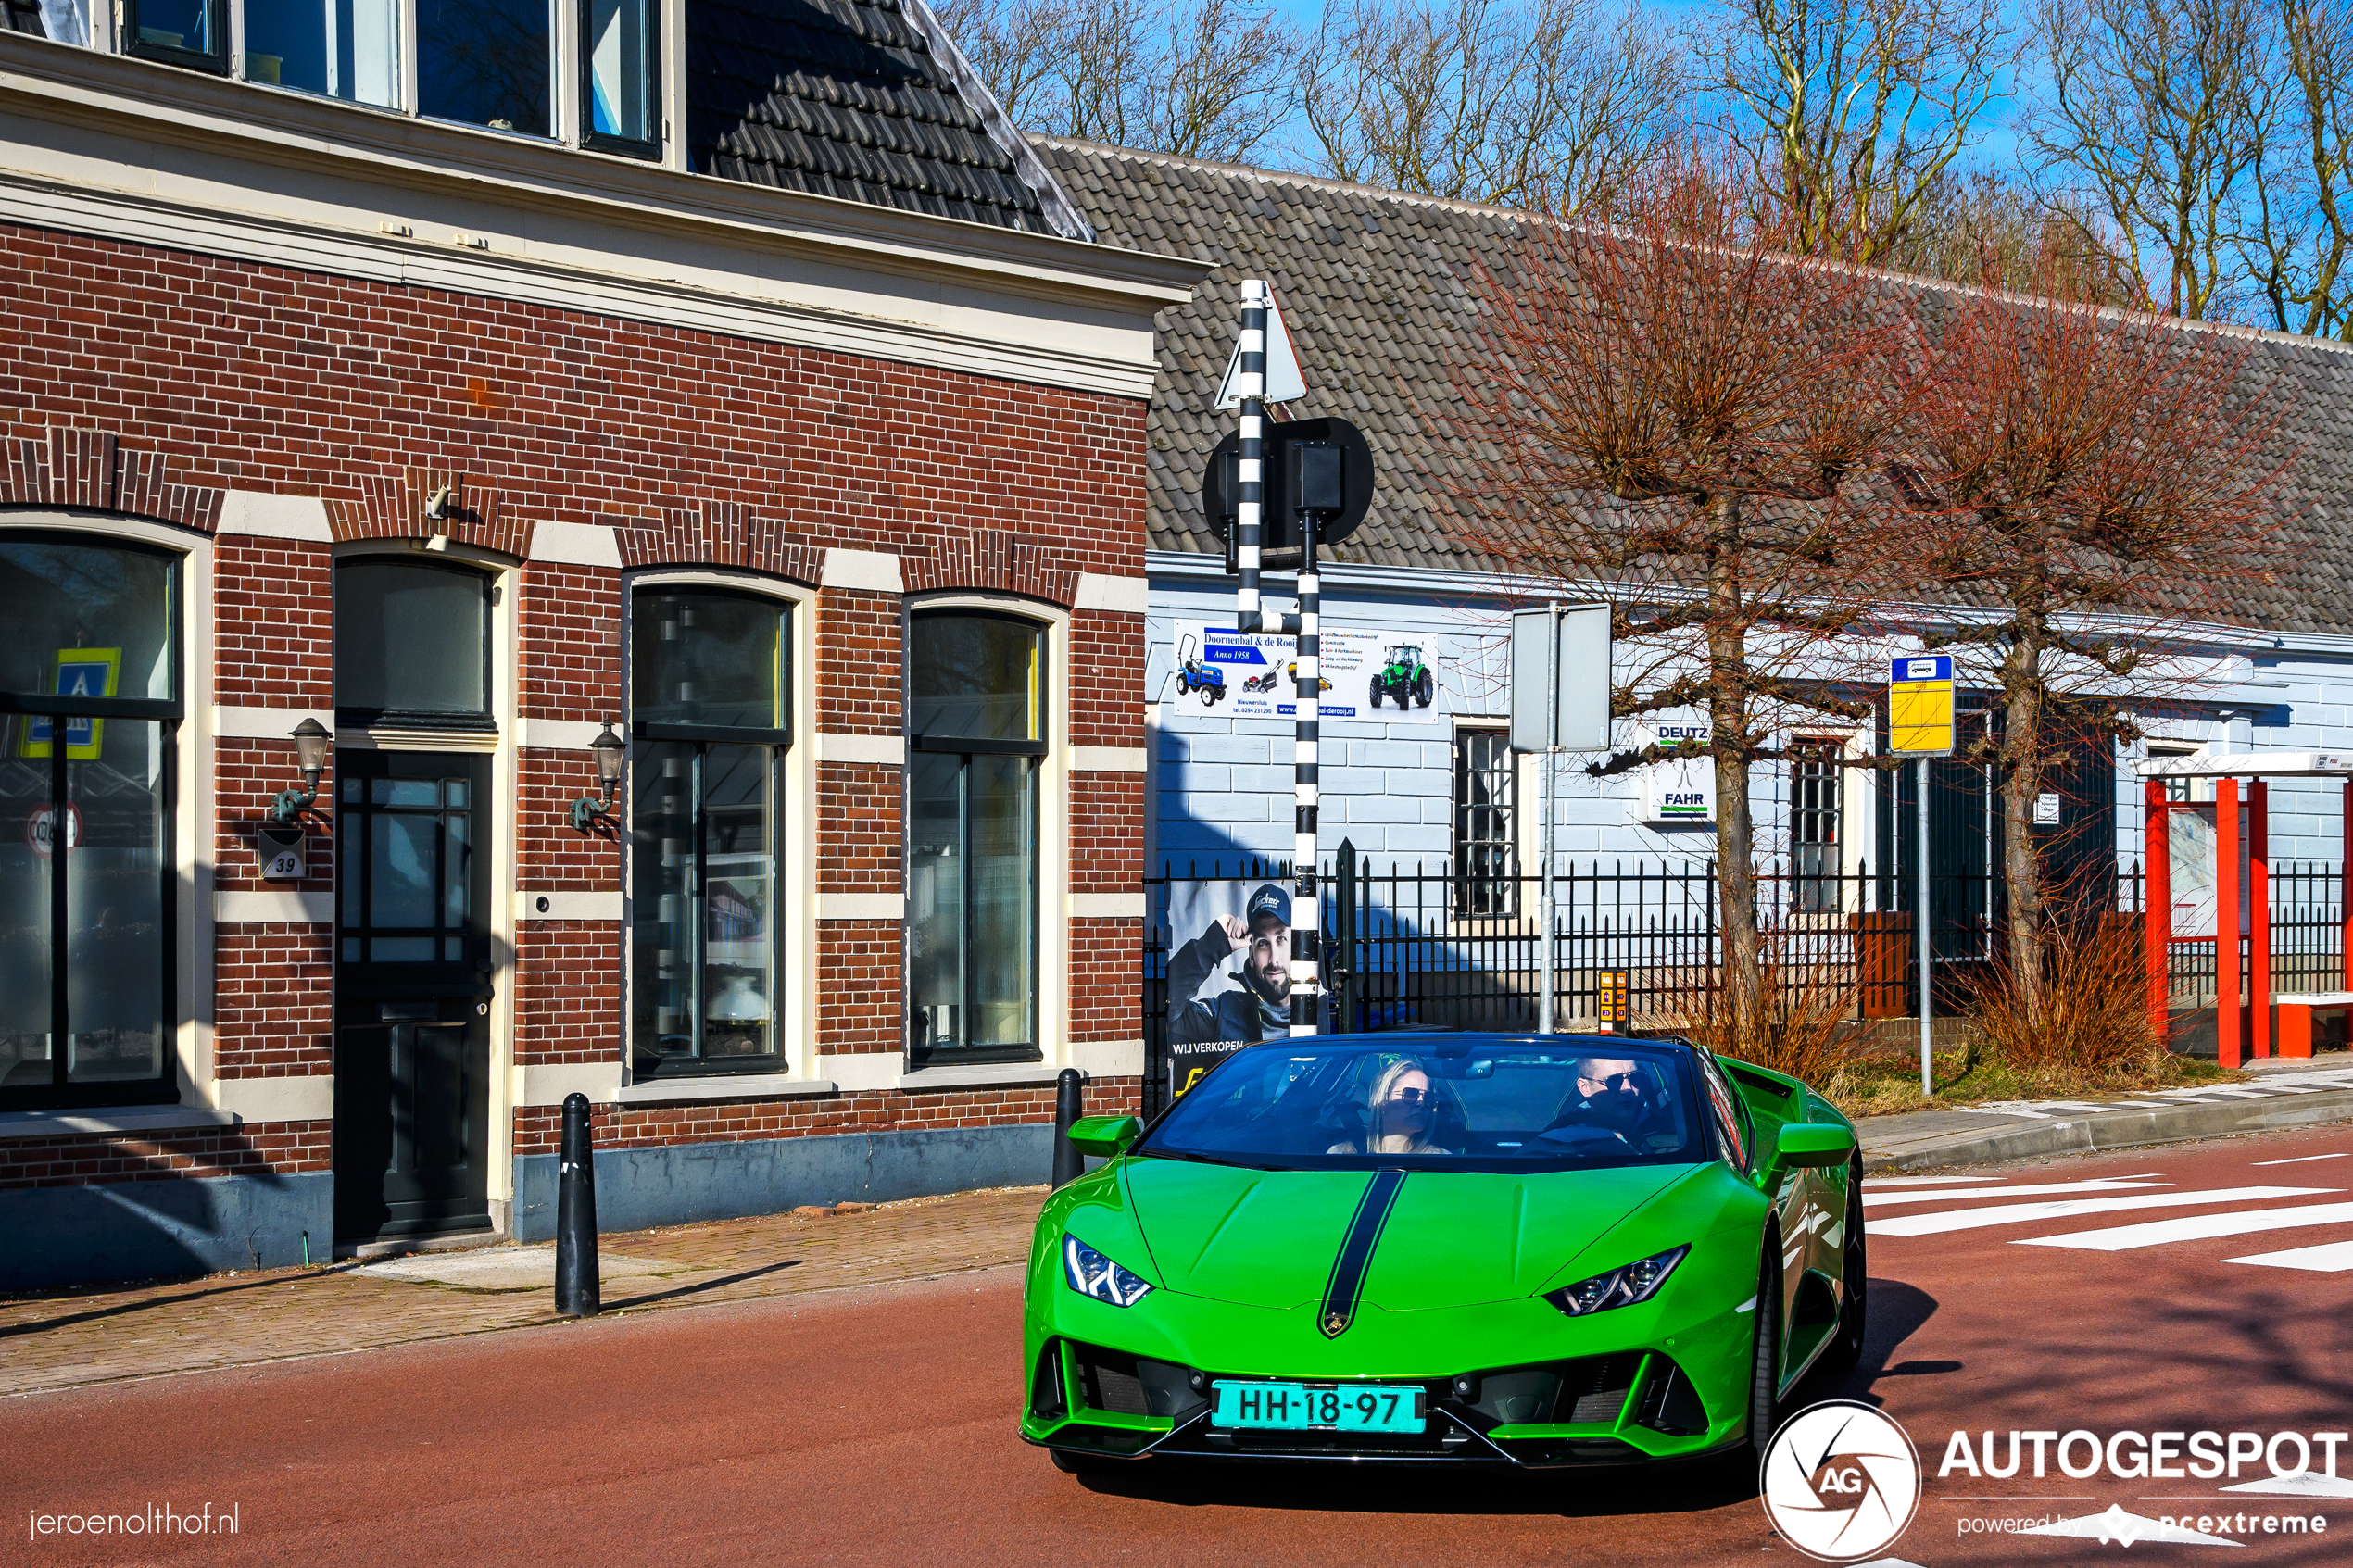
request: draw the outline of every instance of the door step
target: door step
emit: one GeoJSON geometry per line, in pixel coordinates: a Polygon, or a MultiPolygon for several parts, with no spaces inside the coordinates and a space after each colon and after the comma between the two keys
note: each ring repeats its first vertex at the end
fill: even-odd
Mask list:
{"type": "Polygon", "coordinates": [[[335,1244],[333,1254],[337,1261],[349,1260],[371,1261],[403,1256],[472,1251],[509,1244],[512,1238],[502,1231],[485,1229],[437,1236],[395,1237],[365,1242],[342,1241],[335,1244]]]}

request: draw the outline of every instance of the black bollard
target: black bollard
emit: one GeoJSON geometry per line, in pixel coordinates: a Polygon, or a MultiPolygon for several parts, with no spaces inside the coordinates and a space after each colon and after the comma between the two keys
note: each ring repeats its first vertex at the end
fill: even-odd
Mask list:
{"type": "Polygon", "coordinates": [[[1052,1185],[1059,1187],[1084,1173],[1084,1159],[1068,1139],[1069,1129],[1083,1114],[1082,1074],[1077,1069],[1066,1068],[1058,1074],[1057,1098],[1051,1173],[1052,1185]]]}
{"type": "Polygon", "coordinates": [[[601,1310],[589,1102],[585,1095],[573,1092],[563,1102],[558,1201],[554,1310],[560,1315],[582,1317],[596,1315],[601,1310]]]}

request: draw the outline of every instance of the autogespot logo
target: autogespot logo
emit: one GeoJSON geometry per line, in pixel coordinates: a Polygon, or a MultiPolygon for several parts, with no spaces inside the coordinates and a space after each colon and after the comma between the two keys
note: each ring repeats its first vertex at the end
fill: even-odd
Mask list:
{"type": "Polygon", "coordinates": [[[1768,1445],[1760,1477],[1760,1499],[1770,1524],[1796,1549],[1820,1561],[1847,1563],[1880,1554],[1908,1528],[1922,1494],[1921,1465],[1908,1433],[1889,1415],[1861,1403],[1842,1400],[1813,1404],[1782,1425],[1768,1445]]]}

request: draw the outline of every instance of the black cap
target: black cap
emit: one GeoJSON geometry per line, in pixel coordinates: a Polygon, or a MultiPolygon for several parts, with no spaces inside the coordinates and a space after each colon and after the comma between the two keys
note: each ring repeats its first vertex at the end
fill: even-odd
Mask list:
{"type": "Polygon", "coordinates": [[[1246,922],[1253,930],[1262,917],[1272,915],[1286,928],[1290,924],[1290,895],[1272,883],[1261,885],[1252,896],[1247,906],[1246,922]]]}

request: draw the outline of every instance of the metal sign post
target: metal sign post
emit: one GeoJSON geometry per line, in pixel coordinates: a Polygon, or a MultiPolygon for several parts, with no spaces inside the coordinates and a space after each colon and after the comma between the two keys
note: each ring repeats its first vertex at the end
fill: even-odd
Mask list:
{"type": "Polygon", "coordinates": [[[1890,753],[1917,757],[1916,931],[1919,972],[1919,1009],[1921,1085],[1923,1096],[1932,1095],[1932,957],[1930,917],[1930,759],[1953,754],[1955,734],[1954,680],[1950,655],[1904,656],[1892,659],[1889,688],[1890,753]]]}
{"type": "Polygon", "coordinates": [[[1551,743],[1545,750],[1541,851],[1543,865],[1541,904],[1541,987],[1539,1013],[1539,1032],[1549,1035],[1555,1032],[1554,784],[1558,763],[1560,656],[1559,621],[1563,607],[1556,603],[1549,605],[1549,665],[1546,696],[1546,736],[1551,743]]]}
{"type": "Polygon", "coordinates": [[[1555,806],[1559,759],[1565,751],[1606,750],[1609,745],[1612,665],[1611,612],[1608,606],[1551,603],[1544,608],[1513,612],[1511,636],[1510,746],[1515,752],[1542,756],[1541,882],[1539,1029],[1549,1035],[1558,1024],[1556,995],[1555,806]],[[1562,673],[1571,670],[1599,676],[1565,691],[1562,673]]]}

